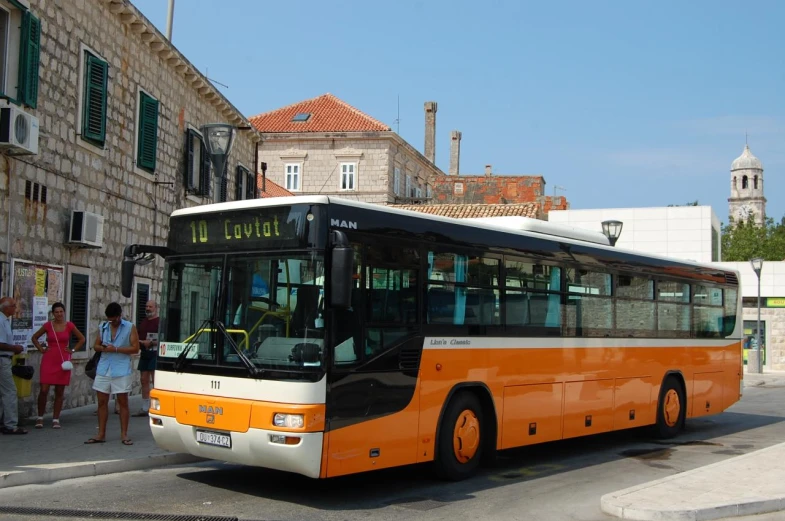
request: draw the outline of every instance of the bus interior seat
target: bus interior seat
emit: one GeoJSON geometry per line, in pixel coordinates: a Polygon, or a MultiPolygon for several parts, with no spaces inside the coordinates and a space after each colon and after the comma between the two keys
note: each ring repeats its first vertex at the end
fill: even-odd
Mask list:
{"type": "Polygon", "coordinates": [[[312,285],[307,286],[301,286],[297,288],[297,301],[292,315],[291,324],[291,331],[298,335],[306,329],[315,327],[314,321],[318,315],[317,307],[319,303],[320,290],[320,286],[312,285]]]}

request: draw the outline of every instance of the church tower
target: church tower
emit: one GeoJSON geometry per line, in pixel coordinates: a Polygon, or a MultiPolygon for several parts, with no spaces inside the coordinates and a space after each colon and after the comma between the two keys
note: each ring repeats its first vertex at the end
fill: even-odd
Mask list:
{"type": "Polygon", "coordinates": [[[765,220],[765,212],[766,198],[764,197],[763,168],[761,161],[751,153],[749,146],[745,145],[743,153],[731,163],[731,196],[728,200],[729,204],[729,219],[736,223],[745,222],[752,216],[756,225],[761,226],[765,220]]]}

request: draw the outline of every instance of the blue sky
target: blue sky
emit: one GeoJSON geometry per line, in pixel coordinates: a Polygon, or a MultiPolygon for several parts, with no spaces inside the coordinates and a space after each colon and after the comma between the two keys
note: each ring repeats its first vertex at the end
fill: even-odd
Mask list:
{"type": "MultiPolygon", "coordinates": [[[[329,92],[395,129],[400,97],[400,135],[421,151],[424,138],[423,102],[437,100],[437,166],[448,171],[450,130],[462,130],[461,173],[480,174],[489,163],[497,174],[542,174],[550,196],[558,184],[574,209],[657,206],[698,201],[712,206],[722,222],[726,222],[731,163],[743,150],[746,130],[752,152],[763,161],[768,214],[779,222],[785,211],[785,1],[582,1],[564,2],[432,0],[398,0],[394,2],[336,1],[177,0],[172,41],[197,68],[228,88],[218,87],[247,117],[329,92]]],[[[165,33],[167,0],[131,0],[165,33]]]]}

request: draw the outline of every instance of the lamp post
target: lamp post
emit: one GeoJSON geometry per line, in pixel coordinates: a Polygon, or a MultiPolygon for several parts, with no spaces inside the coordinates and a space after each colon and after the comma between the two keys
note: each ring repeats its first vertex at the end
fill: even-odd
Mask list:
{"type": "Polygon", "coordinates": [[[228,156],[231,150],[236,132],[237,128],[229,124],[215,123],[203,125],[200,129],[204,137],[206,150],[211,160],[214,170],[214,174],[218,183],[224,175],[224,170],[228,156]]]}
{"type": "MultiPolygon", "coordinates": [[[[757,357],[755,369],[757,373],[762,373],[762,365],[763,351],[761,348],[761,301],[760,278],[763,262],[763,258],[753,258],[750,262],[757,278],[757,315],[756,338],[756,344],[755,349],[757,357]]],[[[750,369],[749,364],[748,366],[748,372],[750,369]]]]}
{"type": "Polygon", "coordinates": [[[601,223],[602,227],[602,232],[609,240],[611,246],[615,246],[616,243],[621,233],[623,225],[623,222],[616,220],[606,220],[601,223]]]}

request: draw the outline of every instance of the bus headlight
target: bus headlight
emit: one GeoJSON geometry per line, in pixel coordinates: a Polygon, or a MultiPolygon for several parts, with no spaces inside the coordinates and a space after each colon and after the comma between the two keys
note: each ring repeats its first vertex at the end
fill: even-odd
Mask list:
{"type": "Polygon", "coordinates": [[[277,427],[284,427],[292,429],[302,429],[304,426],[304,416],[300,414],[295,414],[275,413],[273,420],[273,424],[277,427]]]}
{"type": "Polygon", "coordinates": [[[162,410],[160,408],[160,402],[158,398],[151,398],[150,401],[150,410],[158,411],[162,410]]]}

